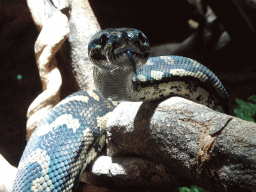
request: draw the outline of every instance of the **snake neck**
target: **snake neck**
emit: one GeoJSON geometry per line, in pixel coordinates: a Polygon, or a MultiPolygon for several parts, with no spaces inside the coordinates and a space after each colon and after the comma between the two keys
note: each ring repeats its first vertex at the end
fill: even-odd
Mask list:
{"type": "Polygon", "coordinates": [[[133,75],[133,71],[127,72],[128,71],[123,71],[119,69],[113,70],[110,72],[106,70],[97,68],[98,67],[94,67],[94,82],[96,90],[99,91],[104,98],[114,101],[139,101],[138,98],[138,94],[135,90],[134,92],[132,81],[133,75]]]}
{"type": "Polygon", "coordinates": [[[94,79],[96,88],[101,94],[105,98],[115,101],[144,101],[155,100],[175,96],[179,96],[201,104],[218,111],[231,114],[232,110],[229,97],[225,89],[219,80],[211,71],[201,64],[190,59],[176,56],[171,57],[167,55],[166,57],[156,58],[150,58],[147,64],[136,69],[136,76],[132,70],[125,70],[124,68],[112,70],[107,70],[95,67],[94,74],[94,79]]]}

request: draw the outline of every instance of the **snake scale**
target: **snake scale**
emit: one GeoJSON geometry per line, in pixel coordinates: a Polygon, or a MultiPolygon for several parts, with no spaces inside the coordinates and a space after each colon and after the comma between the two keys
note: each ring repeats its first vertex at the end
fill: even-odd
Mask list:
{"type": "Polygon", "coordinates": [[[207,106],[217,111],[231,114],[231,109],[229,96],[219,79],[207,68],[198,62],[191,59],[179,56],[171,56],[149,57],[150,53],[150,47],[147,37],[139,30],[128,28],[123,28],[119,29],[105,29],[95,34],[91,39],[88,47],[89,57],[94,65],[94,81],[96,90],[80,91],[69,96],[58,104],[37,127],[27,144],[20,161],[13,189],[14,192],[29,191],[76,191],[78,186],[80,176],[90,161],[95,158],[97,154],[104,146],[106,137],[105,128],[107,116],[115,107],[112,101],[137,101],[154,100],[169,97],[174,95],[183,97],[207,106]]]}

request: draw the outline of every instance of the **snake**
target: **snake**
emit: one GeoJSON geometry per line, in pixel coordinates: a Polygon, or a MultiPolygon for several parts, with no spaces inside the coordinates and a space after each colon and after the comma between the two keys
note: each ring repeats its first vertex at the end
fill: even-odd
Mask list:
{"type": "Polygon", "coordinates": [[[153,101],[174,96],[179,96],[204,105],[216,111],[224,113],[231,114],[232,110],[230,103],[230,98],[225,88],[215,74],[206,67],[198,62],[192,59],[180,56],[167,56],[149,57],[151,49],[147,37],[139,30],[131,28],[110,28],[99,31],[91,37],[88,46],[88,55],[91,61],[94,65],[93,73],[95,88],[96,89],[76,92],[64,99],[53,108],[36,128],[29,140],[26,146],[19,163],[17,174],[14,181],[13,192],[29,191],[60,192],[77,191],[80,177],[87,166],[97,155],[101,150],[105,144],[106,136],[106,123],[109,115],[117,106],[115,102],[130,101],[134,102],[145,101],[153,101]]]}

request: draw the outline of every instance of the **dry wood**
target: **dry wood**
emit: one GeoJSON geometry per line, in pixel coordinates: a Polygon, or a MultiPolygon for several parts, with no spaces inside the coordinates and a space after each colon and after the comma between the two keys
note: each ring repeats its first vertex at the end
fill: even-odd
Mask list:
{"type": "MultiPolygon", "coordinates": [[[[124,156],[128,158],[131,155],[139,156],[153,161],[162,163],[169,171],[170,176],[173,180],[172,187],[181,186],[180,181],[186,180],[198,185],[210,191],[256,191],[256,150],[255,146],[256,130],[256,124],[214,111],[202,105],[178,97],[174,97],[162,102],[149,102],[139,103],[123,102],[115,109],[107,123],[108,153],[109,156],[124,156]]],[[[119,165],[125,169],[130,169],[121,162],[119,165]]],[[[122,181],[123,185],[129,185],[129,182],[122,181]]],[[[97,172],[96,176],[100,177],[102,175],[97,172]]],[[[119,180],[112,176],[113,181],[119,180]]],[[[126,177],[132,179],[132,175],[126,177]]],[[[171,183],[166,183],[167,186],[171,183]]]]}

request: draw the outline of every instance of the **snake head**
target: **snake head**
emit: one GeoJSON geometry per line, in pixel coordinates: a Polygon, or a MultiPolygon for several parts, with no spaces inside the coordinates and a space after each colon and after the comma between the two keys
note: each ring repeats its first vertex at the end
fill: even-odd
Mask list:
{"type": "Polygon", "coordinates": [[[110,70],[133,71],[136,75],[136,69],[137,69],[146,63],[148,58],[150,54],[151,49],[147,38],[142,32],[136,29],[129,28],[125,28],[115,29],[109,28],[111,29],[106,29],[99,32],[94,35],[91,39],[88,46],[89,57],[95,66],[101,69],[106,70],[110,70]]]}

